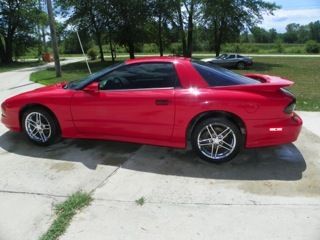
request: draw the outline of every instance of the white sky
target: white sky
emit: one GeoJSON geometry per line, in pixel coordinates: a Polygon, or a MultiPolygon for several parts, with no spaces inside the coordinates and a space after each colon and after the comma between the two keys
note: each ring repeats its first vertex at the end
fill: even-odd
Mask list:
{"type": "Polygon", "coordinates": [[[275,3],[281,6],[281,9],[275,11],[273,16],[271,15],[264,15],[264,19],[260,26],[267,29],[274,28],[279,32],[284,32],[287,24],[292,23],[297,23],[302,25],[307,24],[310,22],[320,20],[320,0],[280,0],[276,0],[275,3]]]}

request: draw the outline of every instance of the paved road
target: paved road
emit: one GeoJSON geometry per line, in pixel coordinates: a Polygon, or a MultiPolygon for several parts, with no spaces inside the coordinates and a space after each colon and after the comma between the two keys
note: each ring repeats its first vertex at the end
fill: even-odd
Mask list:
{"type": "MultiPolygon", "coordinates": [[[[307,113],[301,112],[306,124],[298,141],[293,144],[245,151],[232,162],[219,166],[214,166],[198,163],[193,153],[189,150],[175,150],[167,148],[112,142],[77,140],[66,140],[56,145],[45,148],[35,146],[26,141],[21,134],[8,132],[2,124],[0,128],[0,240],[36,239],[47,230],[53,219],[53,205],[61,201],[77,190],[92,191],[94,198],[92,205],[77,215],[67,232],[61,239],[65,240],[110,239],[294,239],[318,240],[320,236],[320,160],[320,133],[316,123],[320,120],[320,113],[307,113]],[[147,200],[143,206],[138,206],[134,201],[142,196],[147,200]]],[[[39,86],[28,81],[28,76],[35,68],[18,70],[0,74],[0,101],[9,96],[39,86]]]]}

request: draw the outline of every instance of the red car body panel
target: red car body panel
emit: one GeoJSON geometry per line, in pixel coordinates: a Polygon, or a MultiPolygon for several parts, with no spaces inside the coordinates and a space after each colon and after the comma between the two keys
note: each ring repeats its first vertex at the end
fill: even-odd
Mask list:
{"type": "Polygon", "coordinates": [[[251,74],[246,76],[260,80],[261,84],[218,87],[210,87],[202,77],[195,69],[189,59],[183,58],[161,57],[154,57],[150,58],[140,58],[126,61],[125,64],[132,64],[150,62],[169,62],[174,64],[181,87],[173,88],[118,90],[98,91],[94,92],[82,90],[64,89],[62,83],[33,90],[8,99],[2,104],[2,122],[10,129],[14,131],[21,131],[20,113],[26,106],[35,105],[41,105],[49,109],[56,117],[60,125],[62,136],[66,138],[82,138],[103,139],[132,142],[181,148],[186,147],[188,130],[196,118],[207,112],[221,112],[231,114],[242,121],[245,133],[245,147],[260,147],[287,143],[295,141],[299,134],[303,122],[295,113],[287,114],[283,110],[292,101],[291,97],[283,93],[279,88],[291,85],[290,81],[277,77],[255,74],[251,74]],[[162,100],[166,100],[166,104],[161,104],[162,100]]]}

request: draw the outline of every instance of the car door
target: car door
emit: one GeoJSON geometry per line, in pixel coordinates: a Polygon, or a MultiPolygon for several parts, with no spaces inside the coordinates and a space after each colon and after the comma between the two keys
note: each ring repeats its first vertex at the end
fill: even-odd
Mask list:
{"type": "Polygon", "coordinates": [[[97,80],[99,83],[99,90],[95,93],[88,93],[85,91],[77,91],[74,95],[71,109],[75,126],[80,133],[87,134],[127,137],[131,138],[154,139],[165,140],[170,138],[172,134],[174,119],[174,89],[177,80],[177,76],[174,67],[172,63],[143,63],[137,64],[126,65],[117,69],[97,80]]]}
{"type": "Polygon", "coordinates": [[[226,67],[230,67],[234,66],[236,60],[236,56],[233,54],[229,55],[225,60],[225,65],[226,67]]]}

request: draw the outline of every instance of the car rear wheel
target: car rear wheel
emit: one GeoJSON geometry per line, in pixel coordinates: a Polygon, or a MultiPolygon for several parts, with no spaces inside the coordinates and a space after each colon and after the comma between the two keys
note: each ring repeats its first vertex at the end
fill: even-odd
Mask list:
{"type": "Polygon", "coordinates": [[[240,62],[237,64],[237,68],[241,70],[245,69],[246,66],[244,62],[240,62]]]}
{"type": "Polygon", "coordinates": [[[23,113],[22,122],[23,128],[26,135],[30,141],[38,145],[46,146],[54,143],[60,138],[60,134],[59,127],[57,123],[55,118],[47,111],[41,108],[33,108],[28,110],[23,113]]]}
{"type": "Polygon", "coordinates": [[[234,158],[238,153],[242,147],[243,139],[242,135],[238,127],[232,122],[227,119],[221,118],[209,118],[199,123],[195,128],[192,134],[191,140],[193,149],[201,159],[207,162],[214,163],[220,163],[228,161],[234,158]]]}

